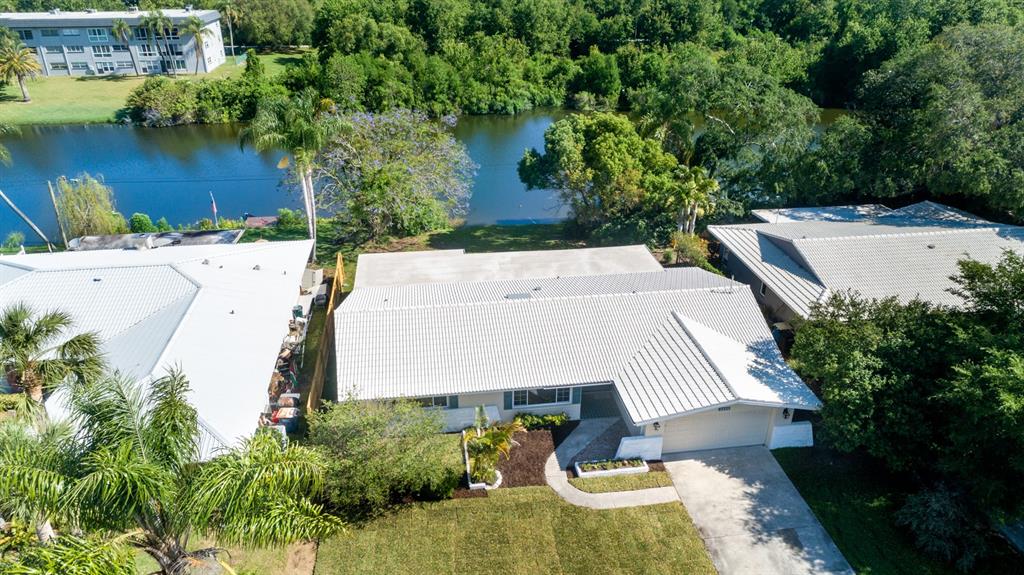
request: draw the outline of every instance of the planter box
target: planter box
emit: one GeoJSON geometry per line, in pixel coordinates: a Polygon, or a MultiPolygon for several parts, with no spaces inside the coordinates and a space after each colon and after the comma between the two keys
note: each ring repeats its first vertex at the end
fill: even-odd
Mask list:
{"type": "Polygon", "coordinates": [[[497,488],[501,485],[503,478],[501,472],[497,470],[495,470],[497,478],[493,484],[482,483],[475,483],[469,482],[469,490],[492,490],[497,488]]]}
{"type": "Polygon", "coordinates": [[[650,470],[646,461],[644,461],[642,466],[634,467],[624,467],[615,469],[605,470],[583,471],[580,466],[581,463],[590,463],[588,462],[576,462],[574,466],[577,477],[582,478],[600,477],[618,475],[646,473],[650,470]]]}

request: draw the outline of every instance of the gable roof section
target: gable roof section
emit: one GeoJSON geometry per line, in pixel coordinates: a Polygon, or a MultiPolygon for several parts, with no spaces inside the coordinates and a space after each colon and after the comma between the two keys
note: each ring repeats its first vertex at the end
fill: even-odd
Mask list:
{"type": "Polygon", "coordinates": [[[994,224],[960,211],[930,202],[922,202],[861,221],[802,221],[776,224],[760,223],[709,227],[710,232],[797,314],[806,317],[813,303],[822,301],[832,292],[855,291],[868,298],[896,297],[905,302],[917,298],[945,305],[959,305],[963,300],[947,291],[953,284],[949,278],[957,273],[959,260],[969,258],[991,263],[997,261],[1006,249],[1024,253],[1024,228],[994,224]]]}
{"type": "MultiPolygon", "coordinates": [[[[702,270],[687,268],[640,273],[383,288],[356,289],[336,310],[336,345],[338,393],[362,398],[413,397],[478,393],[614,382],[634,423],[680,415],[714,405],[747,399],[732,392],[693,338],[681,326],[673,313],[686,316],[756,354],[779,371],[788,371],[748,287],[702,270]]],[[[816,409],[816,400],[800,405],[816,409]]],[[[762,385],[774,385],[774,380],[764,379],[762,385]]]]}

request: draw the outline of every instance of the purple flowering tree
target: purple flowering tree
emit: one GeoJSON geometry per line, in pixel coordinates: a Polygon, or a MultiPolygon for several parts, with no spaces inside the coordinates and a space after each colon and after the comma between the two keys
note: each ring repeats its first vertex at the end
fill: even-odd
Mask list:
{"type": "Polygon", "coordinates": [[[447,116],[436,121],[417,111],[395,110],[383,113],[351,113],[342,118],[349,129],[336,137],[323,149],[317,169],[320,183],[319,204],[348,214],[352,221],[375,238],[390,235],[400,236],[413,235],[446,227],[455,219],[466,214],[472,182],[477,166],[469,157],[465,148],[451,133],[456,118],[447,116]]]}

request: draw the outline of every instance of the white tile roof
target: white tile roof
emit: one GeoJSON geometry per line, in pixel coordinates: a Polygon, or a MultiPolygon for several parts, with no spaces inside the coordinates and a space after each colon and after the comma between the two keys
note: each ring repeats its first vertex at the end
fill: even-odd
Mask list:
{"type": "Polygon", "coordinates": [[[466,253],[462,250],[449,250],[363,254],[359,256],[354,288],[401,286],[415,284],[423,284],[545,278],[653,271],[658,271],[661,267],[644,245],[624,246],[567,250],[549,250],[487,253],[466,253]]]}
{"type": "Polygon", "coordinates": [[[767,223],[788,223],[802,221],[859,221],[886,214],[892,210],[882,204],[866,204],[864,205],[851,205],[820,207],[798,208],[758,209],[751,210],[751,214],[760,220],[767,223]]]}
{"type": "MultiPolygon", "coordinates": [[[[105,250],[0,257],[0,308],[23,301],[39,311],[57,309],[68,312],[75,322],[75,331],[98,331],[109,366],[142,380],[165,374],[165,368],[178,363],[192,384],[191,399],[203,421],[229,443],[249,434],[256,428],[258,415],[265,403],[267,386],[299,292],[299,285],[311,245],[310,241],[168,247],[151,250],[105,250]]],[[[63,410],[59,393],[47,401],[50,413],[59,417],[63,410]]]]}
{"type": "Polygon", "coordinates": [[[1005,250],[1024,251],[1024,228],[994,224],[960,211],[930,202],[923,202],[859,221],[799,221],[775,224],[764,223],[709,227],[709,231],[764,283],[796,314],[807,317],[812,303],[826,299],[831,293],[853,291],[869,298],[896,297],[905,302],[916,298],[944,305],[960,305],[962,300],[948,291],[954,284],[949,278],[958,272],[957,262],[968,258],[991,263],[997,261],[1005,250]]]}
{"type": "MultiPolygon", "coordinates": [[[[748,287],[694,268],[663,270],[659,271],[574,277],[422,285],[382,288],[357,288],[336,310],[336,354],[339,397],[351,393],[363,398],[444,395],[614,382],[634,423],[675,416],[721,403],[747,399],[730,391],[706,355],[672,315],[685,316],[741,346],[756,350],[760,359],[775,366],[779,372],[792,373],[782,359],[748,287]]],[[[817,401],[808,389],[799,406],[815,409],[817,401]]],[[[765,377],[760,383],[771,388],[776,378],[765,377]]]]}

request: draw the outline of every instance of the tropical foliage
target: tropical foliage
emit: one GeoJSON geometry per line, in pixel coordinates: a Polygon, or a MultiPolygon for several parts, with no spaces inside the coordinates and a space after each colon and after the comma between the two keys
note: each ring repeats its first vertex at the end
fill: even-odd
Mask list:
{"type": "Polygon", "coordinates": [[[7,81],[13,79],[17,81],[22,94],[22,101],[26,103],[32,101],[25,81],[39,75],[42,70],[33,50],[20,43],[9,41],[0,41],[0,77],[7,81]]]}
{"type": "Polygon", "coordinates": [[[173,370],[152,382],[145,393],[141,386],[116,375],[69,387],[69,413],[78,431],[72,434],[70,427],[48,424],[35,433],[22,426],[6,426],[0,440],[0,513],[28,521],[49,520],[66,532],[131,533],[126,542],[153,557],[165,575],[181,573],[186,567],[216,560],[220,548],[190,549],[191,536],[204,537],[225,545],[271,546],[328,535],[342,526],[312,501],[323,488],[327,463],[312,449],[292,445],[282,448],[282,437],[271,431],[262,431],[235,447],[224,449],[207,462],[200,463],[204,431],[194,408],[188,403],[189,383],[181,371],[173,370]]]}
{"type": "Polygon", "coordinates": [[[519,444],[514,438],[514,434],[526,431],[526,427],[517,418],[510,422],[489,422],[483,407],[478,405],[475,425],[464,431],[465,437],[465,446],[469,456],[470,478],[475,482],[494,484],[498,478],[497,465],[501,457],[509,458],[512,448],[519,444]]]}
{"type": "Polygon", "coordinates": [[[311,414],[309,421],[309,442],[320,449],[329,463],[325,492],[325,496],[332,506],[350,513],[372,514],[383,510],[405,496],[415,495],[424,498],[448,498],[456,488],[464,473],[457,444],[442,434],[444,427],[443,411],[424,408],[414,401],[361,401],[352,399],[330,405],[327,409],[311,414]]]}
{"type": "Polygon", "coordinates": [[[85,172],[72,179],[62,176],[56,180],[56,197],[59,216],[63,228],[70,238],[88,235],[104,235],[126,233],[129,228],[123,215],[116,211],[113,191],[100,180],[85,172]]]}
{"type": "Polygon", "coordinates": [[[985,527],[1024,514],[1024,498],[1018,488],[1024,476],[1024,425],[1024,257],[1008,252],[997,266],[968,261],[960,263],[956,292],[965,300],[963,308],[943,308],[920,302],[901,304],[894,300],[866,301],[854,295],[836,295],[815,309],[808,321],[798,329],[792,355],[800,374],[820,387],[823,401],[822,430],[828,443],[843,451],[864,450],[917,485],[921,495],[910,499],[899,515],[900,521],[914,529],[922,546],[967,568],[985,552],[985,527]]]}

